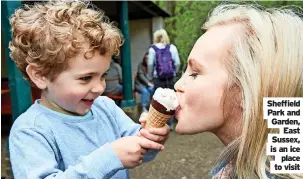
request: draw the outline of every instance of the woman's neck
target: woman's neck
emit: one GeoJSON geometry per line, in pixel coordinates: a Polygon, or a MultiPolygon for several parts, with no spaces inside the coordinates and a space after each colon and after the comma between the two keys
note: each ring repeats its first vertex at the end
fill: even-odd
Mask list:
{"type": "Polygon", "coordinates": [[[229,118],[225,119],[226,121],[223,126],[222,126],[217,130],[212,132],[222,141],[222,143],[226,146],[236,139],[241,135],[242,129],[241,121],[241,117],[234,117],[233,119],[229,118]]]}

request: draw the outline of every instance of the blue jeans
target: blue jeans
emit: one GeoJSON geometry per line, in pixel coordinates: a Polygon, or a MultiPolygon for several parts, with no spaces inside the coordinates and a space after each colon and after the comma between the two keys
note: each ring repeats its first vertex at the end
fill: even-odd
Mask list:
{"type": "Polygon", "coordinates": [[[152,98],[154,91],[154,89],[153,88],[148,86],[149,87],[143,87],[141,90],[141,103],[143,107],[147,107],[148,105],[148,96],[149,94],[150,98],[152,98]]]}
{"type": "Polygon", "coordinates": [[[169,122],[167,122],[170,127],[173,127],[174,121],[174,117],[173,116],[167,121],[169,122]]]}

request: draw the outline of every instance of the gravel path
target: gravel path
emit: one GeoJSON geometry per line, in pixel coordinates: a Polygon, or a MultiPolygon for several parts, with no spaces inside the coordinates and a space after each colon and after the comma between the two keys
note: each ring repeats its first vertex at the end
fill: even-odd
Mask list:
{"type": "Polygon", "coordinates": [[[210,133],[206,133],[195,135],[179,135],[174,132],[171,132],[170,137],[165,145],[165,151],[159,153],[156,159],[148,163],[142,165],[130,171],[131,179],[211,179],[210,172],[211,169],[214,165],[216,159],[224,147],[220,140],[214,135],[210,133]]]}

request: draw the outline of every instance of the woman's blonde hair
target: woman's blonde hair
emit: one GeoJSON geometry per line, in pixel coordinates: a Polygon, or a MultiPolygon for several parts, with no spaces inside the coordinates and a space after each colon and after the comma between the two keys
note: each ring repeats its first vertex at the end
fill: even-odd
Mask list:
{"type": "Polygon", "coordinates": [[[153,37],[154,38],[153,41],[154,44],[158,43],[162,43],[166,45],[169,44],[170,44],[170,40],[168,35],[166,31],[167,30],[161,29],[156,31],[155,30],[153,37]]]}
{"type": "MultiPolygon", "coordinates": [[[[202,28],[209,29],[213,26],[218,26],[231,23],[239,23],[243,25],[242,32],[235,40],[235,44],[229,52],[231,58],[226,63],[232,84],[237,86],[241,89],[242,97],[240,102],[243,108],[242,119],[242,135],[228,146],[226,151],[222,155],[224,159],[235,164],[234,174],[240,179],[267,178],[266,173],[269,167],[265,165],[270,159],[266,154],[266,146],[268,133],[276,132],[276,129],[267,129],[267,121],[263,119],[263,97],[303,97],[303,22],[299,15],[294,11],[289,8],[273,9],[263,9],[254,5],[242,5],[229,4],[216,7],[212,12],[208,20],[202,28]]],[[[278,176],[286,178],[303,178],[302,174],[282,174],[278,176]]]]}
{"type": "Polygon", "coordinates": [[[53,80],[63,71],[67,69],[70,62],[70,58],[78,55],[83,48],[83,43],[88,43],[90,48],[85,54],[85,58],[92,58],[93,52],[98,51],[102,55],[110,55],[119,54],[119,49],[123,42],[123,38],[120,30],[111,23],[101,10],[89,8],[91,4],[79,1],[75,2],[67,1],[53,1],[32,5],[26,5],[22,8],[17,10],[10,19],[12,30],[12,40],[9,47],[11,51],[11,58],[13,59],[25,78],[30,79],[26,72],[26,68],[28,64],[36,64],[36,69],[41,75],[53,80]]]}

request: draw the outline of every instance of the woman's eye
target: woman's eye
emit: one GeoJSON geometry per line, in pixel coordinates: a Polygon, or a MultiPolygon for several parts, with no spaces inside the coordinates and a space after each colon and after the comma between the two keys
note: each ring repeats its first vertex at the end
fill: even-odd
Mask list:
{"type": "Polygon", "coordinates": [[[189,76],[193,78],[193,79],[197,79],[196,78],[198,75],[198,73],[196,72],[189,75],[189,76]]]}
{"type": "Polygon", "coordinates": [[[90,76],[87,76],[79,78],[81,80],[86,82],[90,81],[92,77],[90,76]]]}

